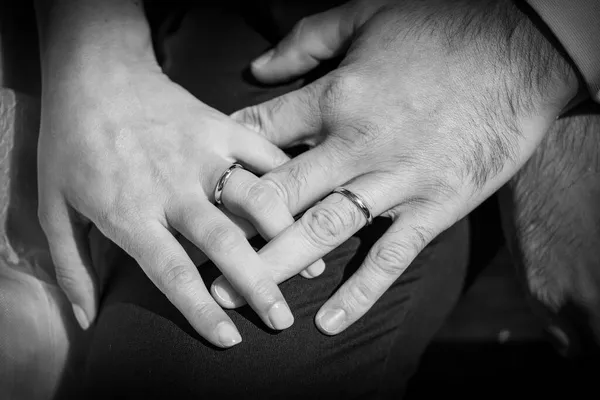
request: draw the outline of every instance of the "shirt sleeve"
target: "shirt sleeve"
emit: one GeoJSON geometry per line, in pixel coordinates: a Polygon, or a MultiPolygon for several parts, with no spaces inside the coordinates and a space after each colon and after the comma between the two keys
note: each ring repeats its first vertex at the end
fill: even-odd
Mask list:
{"type": "Polygon", "coordinates": [[[560,42],[579,70],[585,80],[591,96],[596,102],[600,102],[600,0],[526,0],[529,4],[546,24],[560,42]]]}

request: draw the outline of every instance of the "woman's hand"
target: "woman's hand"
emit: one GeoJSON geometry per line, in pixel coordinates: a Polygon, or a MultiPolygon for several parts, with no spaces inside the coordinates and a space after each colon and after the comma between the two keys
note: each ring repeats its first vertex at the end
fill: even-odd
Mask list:
{"type": "Polygon", "coordinates": [[[285,329],[293,323],[293,317],[270,272],[244,237],[253,233],[248,221],[268,240],[294,221],[292,216],[273,190],[251,173],[263,174],[287,161],[289,157],[263,137],[203,104],[163,75],[153,56],[148,29],[139,4],[125,0],[113,0],[102,2],[64,0],[42,19],[43,77],[42,118],[38,152],[39,217],[49,243],[58,281],[73,305],[74,312],[82,327],[87,328],[95,318],[98,294],[87,244],[90,223],[137,260],[148,276],[181,312],[199,333],[215,345],[228,347],[242,340],[230,319],[216,303],[204,285],[196,267],[174,235],[179,232],[209,257],[238,289],[267,324],[274,329],[285,329]],[[248,170],[236,170],[227,184],[225,201],[241,218],[229,214],[229,218],[213,204],[213,192],[220,176],[234,161],[243,164],[248,170]],[[70,22],[68,27],[58,24],[57,20],[70,22]],[[61,14],[62,19],[52,20],[52,14],[61,14]]]}
{"type": "MultiPolygon", "coordinates": [[[[577,84],[573,71],[523,14],[510,1],[419,2],[359,0],[303,20],[276,48],[252,64],[255,76],[266,82],[277,82],[311,70],[323,60],[347,53],[339,68],[304,88],[258,106],[240,111],[233,116],[282,147],[309,140],[321,144],[261,178],[277,190],[293,213],[308,209],[301,218],[261,250],[261,258],[279,268],[273,272],[276,280],[281,281],[332,250],[366,224],[366,214],[346,195],[331,192],[340,185],[360,197],[373,216],[387,216],[395,222],[374,246],[360,268],[316,314],[317,325],[327,334],[340,333],[364,314],[410,264],[420,251],[436,236],[468,213],[511,177],[529,157],[560,110],[574,94],[577,84]]],[[[241,301],[222,278],[213,284],[230,297],[220,304],[231,307],[239,305],[241,301]]]]}

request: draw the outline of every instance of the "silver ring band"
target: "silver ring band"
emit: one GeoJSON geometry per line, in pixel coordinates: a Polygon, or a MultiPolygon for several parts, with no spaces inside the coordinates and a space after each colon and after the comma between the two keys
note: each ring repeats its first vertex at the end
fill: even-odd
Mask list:
{"type": "Polygon", "coordinates": [[[215,187],[214,194],[215,203],[218,205],[222,205],[222,195],[224,187],[227,182],[236,168],[245,169],[242,165],[238,163],[234,163],[226,169],[220,177],[215,187]]]}
{"type": "Polygon", "coordinates": [[[367,221],[367,225],[371,224],[373,220],[373,217],[369,209],[366,204],[358,195],[354,193],[349,190],[342,187],[337,187],[339,188],[334,189],[332,193],[337,193],[342,195],[347,198],[362,212],[365,217],[367,221]]]}

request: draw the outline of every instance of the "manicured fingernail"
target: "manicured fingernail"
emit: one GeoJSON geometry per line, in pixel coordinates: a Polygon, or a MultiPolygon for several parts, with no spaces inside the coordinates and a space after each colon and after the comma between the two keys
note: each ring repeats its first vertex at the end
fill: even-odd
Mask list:
{"type": "Polygon", "coordinates": [[[75,316],[76,319],[83,330],[87,330],[89,328],[90,324],[88,317],[80,306],[76,304],[72,305],[73,312],[75,316]]]}
{"type": "Polygon", "coordinates": [[[286,163],[292,159],[286,154],[287,153],[282,152],[275,155],[274,160],[274,168],[276,168],[286,163]]]}
{"type": "Polygon", "coordinates": [[[345,311],[341,309],[335,310],[328,310],[323,313],[318,320],[321,327],[326,333],[334,333],[340,328],[344,321],[346,316],[345,311]]]}
{"type": "Polygon", "coordinates": [[[287,305],[283,302],[276,302],[270,309],[268,313],[268,317],[270,322],[274,329],[281,330],[288,328],[293,324],[294,318],[290,310],[287,305]]]}
{"type": "Polygon", "coordinates": [[[307,279],[312,279],[315,277],[308,271],[310,270],[306,269],[300,272],[300,276],[301,276],[307,279]]]}
{"type": "Polygon", "coordinates": [[[260,68],[270,61],[273,56],[275,52],[275,49],[271,49],[253,61],[252,64],[255,68],[260,68]]]}
{"type": "Polygon", "coordinates": [[[212,285],[213,293],[216,296],[228,307],[238,307],[245,304],[245,299],[239,295],[225,278],[221,276],[214,281],[212,285]]]}
{"type": "Polygon", "coordinates": [[[324,271],[325,269],[325,265],[324,260],[320,259],[308,267],[307,271],[309,275],[313,278],[320,276],[324,271]]]}
{"type": "Polygon", "coordinates": [[[234,326],[227,322],[222,322],[217,326],[216,331],[219,341],[224,347],[231,347],[241,342],[242,340],[241,336],[237,330],[234,326]]]}

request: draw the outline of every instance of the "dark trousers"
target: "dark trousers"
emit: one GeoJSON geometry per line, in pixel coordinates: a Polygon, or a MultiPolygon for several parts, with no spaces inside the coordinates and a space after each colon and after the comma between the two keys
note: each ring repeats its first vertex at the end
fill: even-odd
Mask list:
{"type": "MultiPolygon", "coordinates": [[[[217,349],[199,337],[179,313],[145,276],[136,263],[124,255],[116,261],[104,294],[85,370],[85,393],[82,398],[223,398],[400,398],[425,348],[454,306],[460,294],[467,263],[468,245],[468,224],[463,220],[436,238],[365,316],[342,334],[332,337],[321,334],[315,326],[314,317],[319,308],[358,267],[369,249],[390,224],[381,218],[326,256],[326,271],[321,277],[310,280],[297,276],[280,285],[295,317],[295,325],[282,332],[269,331],[248,306],[228,312],[243,337],[243,343],[228,350],[217,349]]],[[[159,27],[156,45],[167,74],[202,101],[227,113],[262,101],[298,87],[299,82],[271,89],[252,83],[245,72],[249,61],[269,47],[277,34],[273,20],[227,4],[220,6],[186,9],[176,25],[159,27]]],[[[207,263],[198,267],[208,286],[219,273],[214,265],[207,263]]]]}

